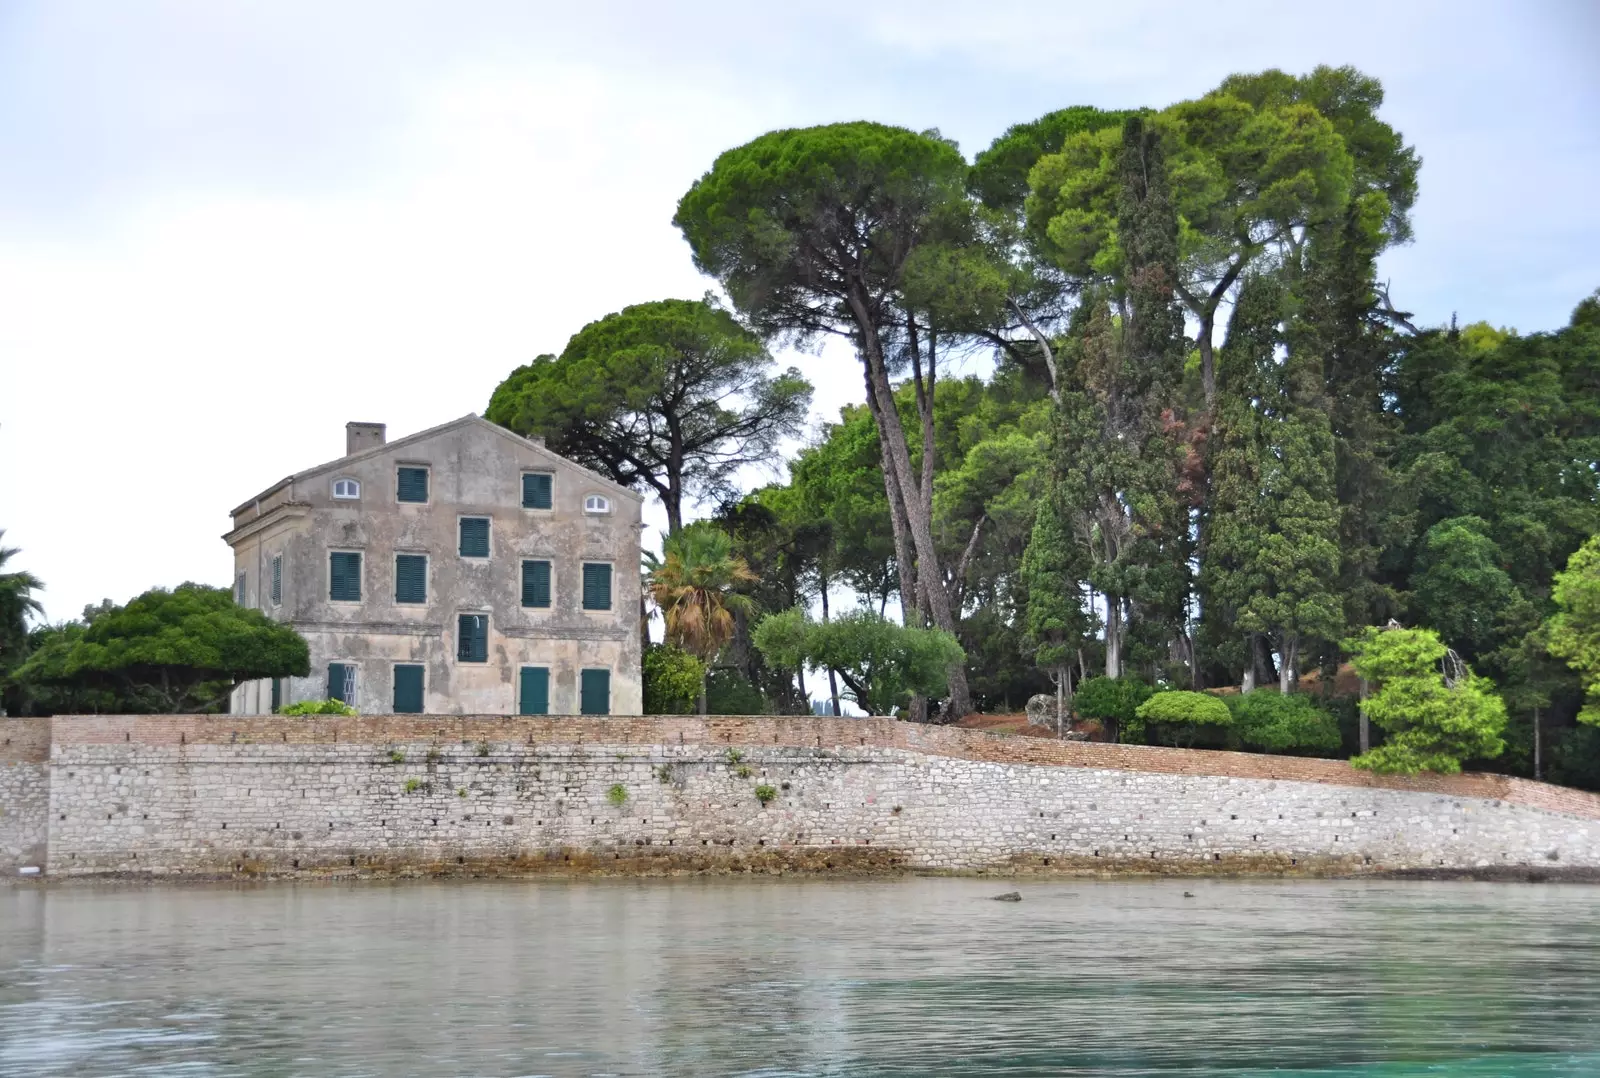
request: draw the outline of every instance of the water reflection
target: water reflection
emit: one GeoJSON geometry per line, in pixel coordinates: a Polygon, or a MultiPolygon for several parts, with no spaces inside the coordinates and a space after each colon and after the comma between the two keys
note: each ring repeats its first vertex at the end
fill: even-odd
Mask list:
{"type": "Polygon", "coordinates": [[[891,881],[660,881],[17,888],[0,890],[0,1075],[918,1075],[922,1074],[1207,1075],[1600,1075],[1600,914],[1592,887],[1413,883],[1022,883],[1022,904],[989,902],[994,882],[931,879],[891,881]]]}

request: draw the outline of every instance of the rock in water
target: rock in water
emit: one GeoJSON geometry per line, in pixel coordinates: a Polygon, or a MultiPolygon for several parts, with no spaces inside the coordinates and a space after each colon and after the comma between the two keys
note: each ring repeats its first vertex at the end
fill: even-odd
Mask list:
{"type": "Polygon", "coordinates": [[[1027,702],[1025,709],[1028,720],[1031,724],[1054,728],[1056,721],[1056,698],[1053,694],[1034,694],[1027,702]]]}
{"type": "Polygon", "coordinates": [[[992,900],[1006,902],[1020,902],[1022,898],[1019,892],[1014,891],[994,896],[992,896],[992,900]]]}

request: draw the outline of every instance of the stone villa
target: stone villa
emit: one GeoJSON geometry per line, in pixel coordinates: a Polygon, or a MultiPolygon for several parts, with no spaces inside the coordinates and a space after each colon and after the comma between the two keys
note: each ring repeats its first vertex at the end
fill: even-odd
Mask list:
{"type": "Polygon", "coordinates": [[[231,699],[234,714],[263,714],[297,701],[337,697],[365,713],[638,715],[642,710],[640,616],[641,496],[473,414],[389,444],[383,423],[349,423],[344,457],[288,477],[232,510],[233,528],[223,537],[235,553],[235,599],[299,630],[310,646],[311,677],[255,681],[241,686],[231,699]]]}

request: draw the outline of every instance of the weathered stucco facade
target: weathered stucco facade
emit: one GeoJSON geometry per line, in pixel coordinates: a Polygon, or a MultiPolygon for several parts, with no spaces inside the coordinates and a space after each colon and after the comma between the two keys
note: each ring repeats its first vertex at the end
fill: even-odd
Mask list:
{"type": "MultiPolygon", "coordinates": [[[[547,671],[547,713],[579,713],[583,671],[609,672],[608,714],[641,713],[640,572],[641,496],[477,416],[471,416],[386,444],[381,424],[350,423],[345,457],[289,477],[232,511],[233,527],[224,537],[234,551],[236,599],[298,629],[311,647],[311,676],[283,680],[275,689],[279,705],[329,696],[330,665],[353,688],[354,704],[362,713],[392,713],[407,689],[396,690],[399,678],[421,679],[420,711],[430,714],[515,714],[524,708],[522,668],[547,671]],[[607,609],[588,609],[584,602],[585,566],[606,566],[610,591],[607,609]],[[523,582],[524,562],[548,563],[548,605],[527,605],[523,582]],[[463,659],[461,635],[473,625],[467,618],[487,618],[483,662],[463,659]],[[466,557],[462,519],[487,520],[487,555],[466,557]],[[397,588],[402,555],[411,571],[422,565],[423,602],[397,588]],[[423,473],[424,501],[400,499],[400,469],[423,473]],[[542,476],[539,501],[548,493],[548,507],[525,506],[525,476],[542,476]],[[358,566],[358,597],[352,600],[348,575],[336,591],[333,576],[358,566]]],[[[231,700],[234,714],[270,714],[275,690],[271,680],[242,685],[231,700]]]]}
{"type": "Polygon", "coordinates": [[[1600,796],[1496,775],[1377,777],[1334,761],[1047,741],[875,719],[687,717],[653,718],[85,716],[0,721],[13,741],[0,749],[0,866],[35,864],[49,875],[587,871],[904,870],[1154,873],[1360,874],[1374,872],[1452,872],[1518,879],[1600,876],[1600,796]]]}

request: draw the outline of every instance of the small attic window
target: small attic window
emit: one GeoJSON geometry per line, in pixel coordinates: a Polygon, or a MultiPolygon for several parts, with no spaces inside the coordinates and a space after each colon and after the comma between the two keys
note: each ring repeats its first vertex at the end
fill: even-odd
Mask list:
{"type": "Polygon", "coordinates": [[[586,495],[584,506],[586,512],[598,514],[611,512],[611,501],[605,496],[597,494],[586,495]]]}
{"type": "Polygon", "coordinates": [[[339,478],[333,482],[333,497],[337,499],[351,500],[360,498],[360,485],[357,480],[349,478],[339,478]]]}

